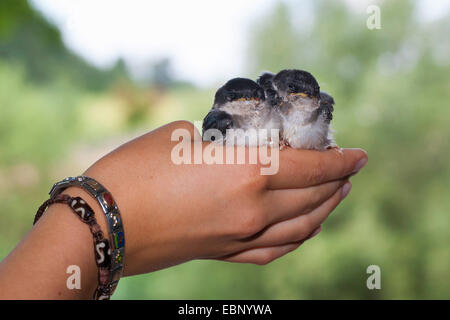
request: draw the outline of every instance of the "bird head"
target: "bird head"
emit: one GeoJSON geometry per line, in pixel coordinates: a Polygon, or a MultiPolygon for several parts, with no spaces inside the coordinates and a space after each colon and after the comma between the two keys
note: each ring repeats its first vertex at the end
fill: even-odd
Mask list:
{"type": "Polygon", "coordinates": [[[258,103],[265,100],[264,91],[257,83],[252,80],[245,78],[235,78],[230,80],[216,91],[214,100],[214,104],[212,109],[205,118],[203,122],[203,136],[205,139],[205,132],[210,129],[218,129],[224,136],[227,129],[230,129],[240,121],[243,121],[255,112],[253,108],[262,104],[258,103]]]}
{"type": "Polygon", "coordinates": [[[321,105],[323,103],[331,106],[332,107],[335,103],[334,98],[330,95],[327,93],[323,91],[321,91],[320,94],[320,101],[321,105]]]}
{"type": "MultiPolygon", "coordinates": [[[[224,136],[227,129],[231,129],[233,122],[231,115],[221,110],[213,109],[207,115],[203,120],[202,131],[203,131],[202,135],[204,138],[206,130],[212,129],[216,129],[220,131],[224,136]]],[[[215,139],[214,137],[210,140],[214,141],[215,139]]]]}
{"type": "Polygon", "coordinates": [[[257,82],[263,89],[264,90],[266,99],[269,105],[273,107],[276,106],[280,105],[281,101],[281,99],[279,95],[274,87],[273,81],[275,76],[275,74],[265,71],[267,72],[263,72],[257,80],[257,82]]]}
{"type": "Polygon", "coordinates": [[[282,96],[287,100],[297,104],[299,103],[303,105],[311,105],[316,108],[318,107],[318,102],[320,98],[320,88],[318,83],[312,74],[306,71],[293,69],[281,70],[274,78],[273,81],[274,85],[281,96],[282,96]]]}
{"type": "Polygon", "coordinates": [[[272,82],[275,75],[273,73],[269,72],[266,71],[261,74],[257,80],[257,83],[264,89],[272,88],[273,86],[272,82]]]}
{"type": "Polygon", "coordinates": [[[257,83],[250,79],[244,78],[235,78],[228,81],[227,83],[217,90],[214,101],[214,105],[218,106],[228,103],[226,102],[241,101],[264,101],[265,99],[264,90],[257,83]]]}

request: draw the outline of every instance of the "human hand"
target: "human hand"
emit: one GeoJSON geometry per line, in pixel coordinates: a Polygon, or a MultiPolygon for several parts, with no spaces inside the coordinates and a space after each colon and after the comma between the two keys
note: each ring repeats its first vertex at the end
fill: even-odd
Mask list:
{"type": "Polygon", "coordinates": [[[351,149],[320,151],[285,149],[279,155],[280,161],[278,174],[268,176],[259,174],[261,165],[247,164],[190,164],[177,165],[171,161],[171,150],[178,142],[171,141],[171,133],[178,128],[183,128],[200,137],[191,123],[178,121],[157,129],[122,146],[98,161],[84,173],[99,181],[112,193],[121,211],[126,237],[125,276],[153,271],[195,259],[217,259],[234,262],[265,264],[293,250],[309,237],[320,231],[320,226],[330,213],[348,193],[351,187],[348,176],[362,168],[367,161],[367,154],[361,149],[351,149]]]}

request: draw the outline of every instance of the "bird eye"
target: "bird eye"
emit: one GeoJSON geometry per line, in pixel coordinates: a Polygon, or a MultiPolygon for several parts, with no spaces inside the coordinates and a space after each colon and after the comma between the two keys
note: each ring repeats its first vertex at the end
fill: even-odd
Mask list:
{"type": "Polygon", "coordinates": [[[293,84],[289,84],[288,87],[291,91],[295,90],[295,86],[293,84]]]}
{"type": "Polygon", "coordinates": [[[235,98],[235,94],[233,93],[228,93],[226,97],[228,99],[226,100],[230,102],[233,101],[235,98]]]}

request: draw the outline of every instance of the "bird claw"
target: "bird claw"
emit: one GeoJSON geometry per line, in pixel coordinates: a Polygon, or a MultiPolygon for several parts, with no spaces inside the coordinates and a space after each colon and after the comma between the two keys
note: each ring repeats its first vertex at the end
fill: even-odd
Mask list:
{"type": "Polygon", "coordinates": [[[334,150],[342,154],[343,154],[343,152],[342,147],[341,149],[338,145],[334,144],[329,146],[325,149],[328,150],[334,150]]]}
{"type": "Polygon", "coordinates": [[[282,140],[279,144],[280,151],[287,147],[289,147],[289,143],[286,141],[282,140]]]}

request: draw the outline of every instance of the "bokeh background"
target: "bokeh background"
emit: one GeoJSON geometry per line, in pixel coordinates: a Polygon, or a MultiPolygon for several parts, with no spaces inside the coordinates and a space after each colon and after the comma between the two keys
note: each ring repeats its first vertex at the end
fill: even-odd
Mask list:
{"type": "Polygon", "coordinates": [[[0,259],[4,258],[31,227],[35,210],[46,197],[52,183],[66,176],[79,174],[98,158],[133,137],[173,120],[201,120],[211,106],[215,89],[229,78],[236,76],[256,77],[262,70],[278,71],[283,68],[304,68],[316,76],[322,88],[332,94],[336,101],[334,125],[339,146],[365,148],[371,157],[368,166],[352,179],[354,187],[350,195],[327,220],[322,233],[285,257],[264,267],[209,261],[195,261],[150,274],[122,279],[114,299],[361,299],[450,298],[450,43],[450,1],[278,1],[274,0],[256,1],[102,1],[0,0],[0,259]],[[382,290],[368,290],[366,268],[373,263],[381,267],[382,290]],[[366,26],[367,8],[372,3],[381,8],[381,29],[369,30],[366,26]]]}

